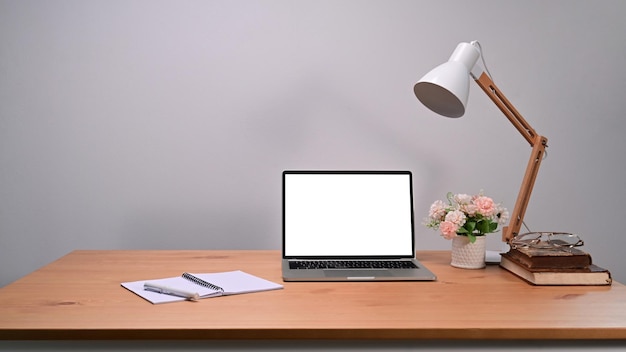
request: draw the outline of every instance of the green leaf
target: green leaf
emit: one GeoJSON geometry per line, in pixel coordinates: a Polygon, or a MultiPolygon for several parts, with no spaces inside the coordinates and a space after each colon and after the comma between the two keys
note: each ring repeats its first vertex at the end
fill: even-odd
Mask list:
{"type": "Polygon", "coordinates": [[[453,202],[454,194],[452,192],[448,192],[446,196],[447,199],[450,205],[451,205],[455,202],[453,202]]]}
{"type": "Polygon", "coordinates": [[[489,220],[483,219],[477,224],[477,229],[479,233],[484,234],[493,232],[492,228],[491,223],[489,220]]]}
{"type": "Polygon", "coordinates": [[[476,240],[476,236],[474,234],[470,233],[466,236],[468,236],[470,243],[474,243],[476,240]]]}
{"type": "Polygon", "coordinates": [[[464,224],[463,228],[469,233],[473,233],[475,231],[477,224],[475,221],[468,221],[464,224]]]}

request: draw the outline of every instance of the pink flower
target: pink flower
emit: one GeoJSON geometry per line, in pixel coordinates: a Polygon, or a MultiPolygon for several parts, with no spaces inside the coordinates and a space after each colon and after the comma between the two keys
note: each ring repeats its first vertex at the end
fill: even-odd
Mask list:
{"type": "Polygon", "coordinates": [[[474,204],[476,205],[478,213],[488,217],[494,215],[497,209],[492,199],[488,197],[484,196],[479,196],[474,200],[474,204]]]}
{"type": "Polygon", "coordinates": [[[456,235],[456,231],[458,230],[459,226],[451,222],[445,221],[444,221],[440,223],[439,228],[443,237],[449,240],[455,237],[456,235]]]}

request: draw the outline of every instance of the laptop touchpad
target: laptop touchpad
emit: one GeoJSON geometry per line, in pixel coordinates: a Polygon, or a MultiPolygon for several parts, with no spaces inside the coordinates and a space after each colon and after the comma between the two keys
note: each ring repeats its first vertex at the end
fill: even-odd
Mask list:
{"type": "Polygon", "coordinates": [[[387,270],[342,270],[333,269],[329,270],[324,270],[325,277],[344,277],[357,278],[361,277],[366,278],[379,277],[383,277],[394,276],[387,270]]]}

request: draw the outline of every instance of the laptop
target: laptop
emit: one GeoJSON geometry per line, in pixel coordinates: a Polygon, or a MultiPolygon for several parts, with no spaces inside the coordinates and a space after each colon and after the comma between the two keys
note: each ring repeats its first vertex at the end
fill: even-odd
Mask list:
{"type": "Polygon", "coordinates": [[[310,171],[286,170],[282,174],[283,196],[283,242],[282,275],[284,281],[436,281],[436,276],[415,258],[414,213],[413,208],[412,175],[410,171],[310,171]]]}

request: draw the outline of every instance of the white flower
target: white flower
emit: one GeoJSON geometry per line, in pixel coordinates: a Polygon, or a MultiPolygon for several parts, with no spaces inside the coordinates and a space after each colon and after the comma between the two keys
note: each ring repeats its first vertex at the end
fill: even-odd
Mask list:
{"type": "Polygon", "coordinates": [[[503,225],[506,224],[509,219],[510,215],[507,209],[501,206],[499,206],[497,212],[499,215],[498,221],[497,221],[499,225],[503,225]]]}
{"type": "Polygon", "coordinates": [[[446,207],[444,202],[440,200],[436,200],[431,206],[429,212],[429,217],[433,220],[442,221],[446,213],[446,207]]]}
{"type": "Polygon", "coordinates": [[[453,210],[448,213],[445,217],[445,221],[450,222],[459,226],[459,227],[464,225],[466,220],[466,216],[462,211],[458,210],[453,210]]]}
{"type": "Polygon", "coordinates": [[[462,205],[468,205],[472,203],[472,196],[471,196],[467,194],[458,194],[454,195],[454,200],[457,204],[462,205]]]}

